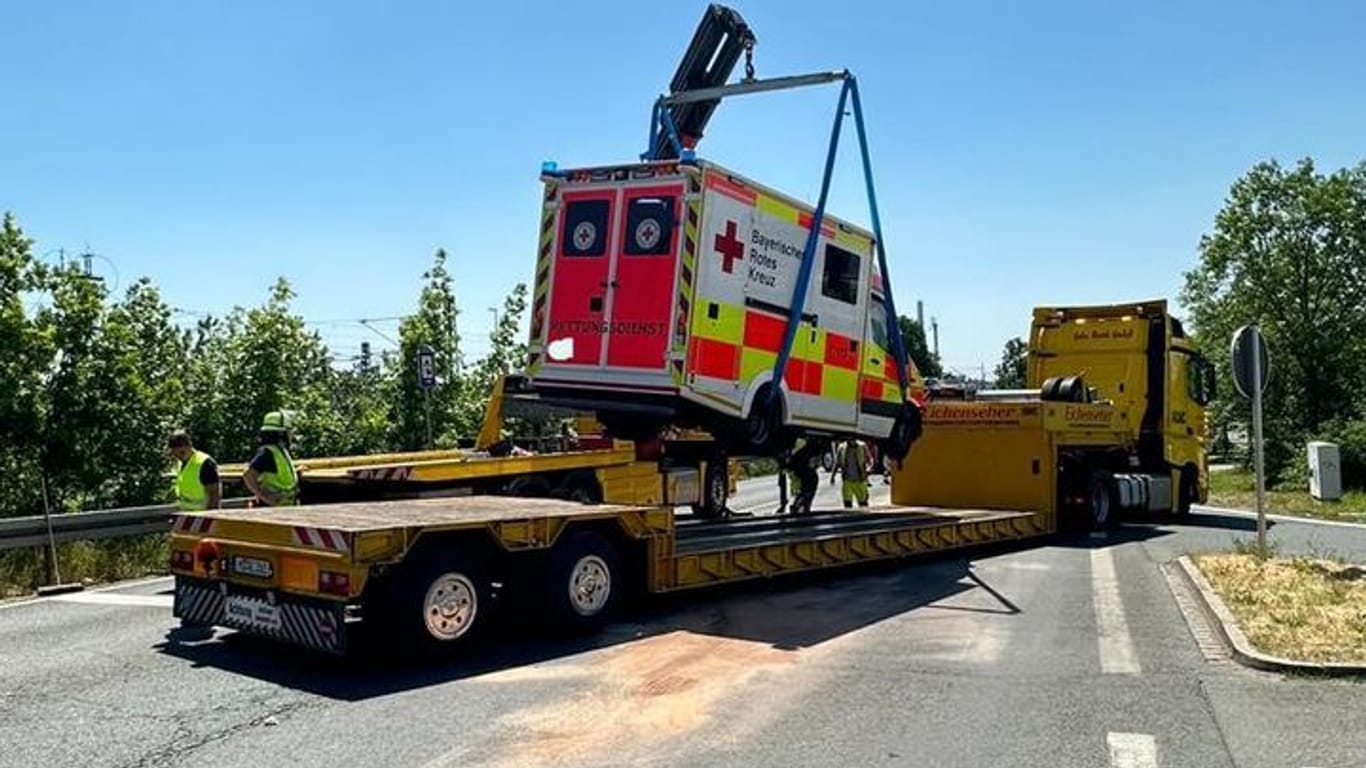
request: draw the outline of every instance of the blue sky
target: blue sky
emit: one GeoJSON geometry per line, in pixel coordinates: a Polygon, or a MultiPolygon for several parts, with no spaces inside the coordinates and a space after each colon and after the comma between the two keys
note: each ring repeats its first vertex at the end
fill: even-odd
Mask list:
{"type": "MultiPolygon", "coordinates": [[[[260,302],[276,275],[287,274],[300,294],[297,306],[341,355],[354,354],[363,338],[386,344],[352,320],[411,312],[424,270],[438,245],[450,251],[468,354],[484,352],[492,308],[517,281],[530,281],[536,237],[539,163],[550,157],[564,166],[629,160],[643,149],[649,104],[666,85],[705,3],[685,3],[75,2],[6,3],[0,22],[0,209],[13,210],[45,256],[89,247],[102,256],[95,268],[125,286],[138,275],[152,276],[173,305],[194,313],[260,302]]],[[[1023,333],[1036,303],[1093,303],[1175,295],[1231,181],[1259,159],[1313,156],[1327,169],[1366,158],[1366,65],[1359,53],[1366,6],[1359,3],[830,2],[734,2],[757,32],[760,77],[847,67],[860,79],[898,304],[909,313],[920,298],[940,324],[942,357],[956,369],[992,368],[1005,338],[1023,333]]],[[[699,153],[801,198],[814,199],[837,90],[831,87],[728,101],[713,121],[699,153]]],[[[831,210],[858,221],[868,220],[851,132],[832,193],[831,210]]]]}

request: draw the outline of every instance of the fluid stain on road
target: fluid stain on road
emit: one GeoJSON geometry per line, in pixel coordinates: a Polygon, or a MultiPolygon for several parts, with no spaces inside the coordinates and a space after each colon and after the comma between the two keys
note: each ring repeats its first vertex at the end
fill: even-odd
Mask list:
{"type": "MultiPolygon", "coordinates": [[[[761,642],[676,631],[589,654],[570,668],[556,667],[543,670],[550,679],[572,676],[590,680],[589,689],[563,700],[516,712],[504,717],[513,751],[502,762],[513,767],[581,762],[594,763],[608,757],[617,761],[632,753],[641,753],[708,723],[715,708],[758,675],[793,666],[802,652],[779,649],[761,642]]],[[[526,679],[534,673],[525,669],[511,671],[513,679],[526,679]]],[[[502,682],[503,672],[485,679],[502,682]]]]}

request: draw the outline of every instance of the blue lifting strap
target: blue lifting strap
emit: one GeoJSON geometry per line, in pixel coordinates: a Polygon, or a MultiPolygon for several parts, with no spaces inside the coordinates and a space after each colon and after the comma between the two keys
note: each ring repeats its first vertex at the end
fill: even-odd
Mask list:
{"type": "Polygon", "coordinates": [[[802,316],[826,206],[846,103],[851,95],[878,258],[878,263],[884,282],[886,320],[903,400],[907,397],[908,382],[905,351],[893,299],[868,149],[856,79],[851,75],[845,79],[839,100],[826,159],[820,192],[803,252],[784,336],[772,374],[773,385],[769,391],[770,402],[778,395],[802,316]]]}

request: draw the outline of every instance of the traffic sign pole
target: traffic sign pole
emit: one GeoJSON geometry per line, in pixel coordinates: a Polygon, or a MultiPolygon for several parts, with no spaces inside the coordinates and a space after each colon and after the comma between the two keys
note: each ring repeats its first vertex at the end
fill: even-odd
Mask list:
{"type": "Polygon", "coordinates": [[[1252,409],[1252,435],[1255,478],[1255,503],[1257,518],[1257,545],[1259,554],[1265,556],[1267,552],[1266,532],[1263,415],[1263,396],[1271,370],[1271,361],[1263,338],[1258,327],[1253,323],[1238,329],[1234,334],[1231,345],[1230,356],[1236,389],[1244,396],[1250,398],[1252,409]]]}
{"type": "MultiPolygon", "coordinates": [[[[1262,394],[1263,384],[1261,366],[1261,354],[1250,354],[1253,384],[1252,391],[1252,420],[1254,447],[1255,491],[1255,503],[1257,518],[1257,543],[1259,555],[1265,557],[1267,553],[1266,531],[1264,455],[1262,394]]],[[[1258,330],[1254,328],[1253,332],[1259,340],[1260,335],[1258,330]]],[[[1261,344],[1253,344],[1254,350],[1261,344]]]]}

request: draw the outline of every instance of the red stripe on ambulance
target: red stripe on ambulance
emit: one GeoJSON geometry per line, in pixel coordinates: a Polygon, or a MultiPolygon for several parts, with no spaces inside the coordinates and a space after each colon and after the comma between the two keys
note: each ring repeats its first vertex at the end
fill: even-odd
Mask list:
{"type": "Polygon", "coordinates": [[[691,352],[690,367],[693,373],[703,376],[731,380],[737,379],[739,374],[739,349],[734,345],[701,337],[694,337],[691,352]]]}
{"type": "Polygon", "coordinates": [[[776,353],[780,350],[786,329],[786,319],[780,318],[759,312],[747,311],[745,318],[743,347],[776,353]]]}

